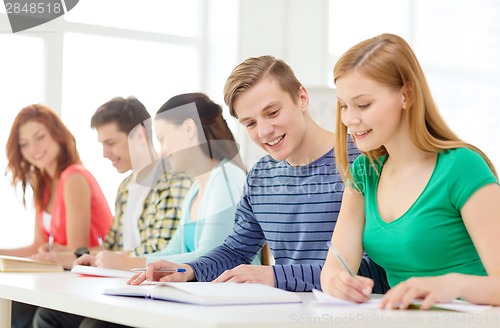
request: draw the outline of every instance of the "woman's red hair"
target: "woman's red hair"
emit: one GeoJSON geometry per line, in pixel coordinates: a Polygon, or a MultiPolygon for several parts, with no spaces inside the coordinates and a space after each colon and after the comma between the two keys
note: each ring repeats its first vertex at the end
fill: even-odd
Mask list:
{"type": "Polygon", "coordinates": [[[22,189],[23,204],[26,204],[26,188],[29,183],[33,191],[35,207],[37,212],[45,210],[47,200],[43,198],[45,191],[50,189],[52,182],[52,178],[45,172],[31,165],[22,155],[19,143],[19,133],[20,127],[30,121],[35,121],[44,125],[48,130],[52,138],[59,144],[60,150],[57,162],[56,177],[59,177],[62,171],[72,164],[81,163],[79,155],[76,148],[75,138],[56,113],[46,106],[39,104],[28,106],[22,109],[15,118],[6,145],[6,151],[8,162],[7,171],[10,171],[12,185],[15,187],[20,182],[22,189]]]}

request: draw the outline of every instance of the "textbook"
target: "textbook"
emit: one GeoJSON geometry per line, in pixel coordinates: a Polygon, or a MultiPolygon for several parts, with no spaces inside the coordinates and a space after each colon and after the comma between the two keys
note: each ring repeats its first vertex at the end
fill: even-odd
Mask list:
{"type": "Polygon", "coordinates": [[[76,265],[72,268],[71,272],[78,274],[89,276],[106,277],[126,278],[130,278],[136,273],[130,271],[111,269],[96,267],[92,266],[76,265]]]}
{"type": "Polygon", "coordinates": [[[120,288],[106,289],[103,294],[107,295],[137,297],[142,297],[160,300],[209,306],[218,305],[266,304],[267,303],[300,303],[301,300],[298,294],[265,285],[254,283],[228,283],[194,282],[166,282],[162,283],[151,283],[134,286],[130,285],[120,288]]]}
{"type": "Polygon", "coordinates": [[[29,258],[9,256],[0,255],[0,272],[55,272],[64,271],[63,266],[58,263],[52,262],[47,262],[34,260],[29,258]]]}

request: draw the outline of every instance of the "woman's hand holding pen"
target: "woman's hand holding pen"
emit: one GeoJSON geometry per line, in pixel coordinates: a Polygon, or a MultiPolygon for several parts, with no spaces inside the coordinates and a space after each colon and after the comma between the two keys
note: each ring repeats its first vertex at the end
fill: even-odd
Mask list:
{"type": "Polygon", "coordinates": [[[73,264],[74,259],[75,257],[73,252],[71,251],[51,251],[53,252],[38,253],[31,256],[31,258],[38,261],[51,262],[55,262],[59,263],[66,269],[71,269],[73,264]]]}
{"type": "Polygon", "coordinates": [[[330,289],[325,292],[339,298],[353,302],[358,303],[362,303],[368,301],[374,285],[374,283],[372,279],[361,276],[352,276],[347,272],[341,269],[336,274],[331,276],[329,283],[330,289]]]}
{"type": "Polygon", "coordinates": [[[49,243],[45,243],[41,245],[40,245],[38,249],[38,252],[41,253],[48,253],[49,251],[58,252],[68,251],[68,252],[72,251],[72,249],[66,246],[65,246],[55,243],[52,244],[52,249],[50,250],[51,247],[50,247],[49,243]]]}
{"type": "Polygon", "coordinates": [[[372,279],[361,276],[357,276],[337,249],[331,242],[326,242],[330,250],[328,254],[326,263],[333,269],[333,273],[326,282],[322,282],[324,291],[336,297],[353,302],[360,303],[368,301],[374,285],[374,281],[372,279]],[[333,256],[338,260],[333,262],[327,260],[332,256],[333,256]]]}
{"type": "Polygon", "coordinates": [[[149,281],[164,282],[182,282],[191,281],[195,280],[194,272],[190,266],[185,264],[179,264],[162,260],[159,260],[154,262],[147,264],[145,272],[139,272],[129,279],[127,283],[131,285],[138,285],[147,280],[149,281]],[[172,270],[174,272],[161,272],[162,269],[172,270]],[[179,268],[185,269],[185,272],[177,272],[179,268]]]}

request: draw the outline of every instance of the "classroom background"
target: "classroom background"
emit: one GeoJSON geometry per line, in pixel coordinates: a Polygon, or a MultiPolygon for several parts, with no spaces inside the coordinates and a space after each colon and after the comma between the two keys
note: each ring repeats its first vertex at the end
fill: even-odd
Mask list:
{"type": "MultiPolygon", "coordinates": [[[[491,0],[154,0],[81,0],[73,10],[50,22],[26,31],[12,34],[4,6],[0,4],[0,113],[0,143],[2,150],[0,157],[0,247],[17,247],[32,241],[34,212],[29,202],[27,210],[21,204],[19,191],[11,187],[9,177],[4,175],[6,164],[5,145],[13,118],[21,108],[33,103],[43,103],[56,110],[76,137],[78,148],[85,165],[96,176],[113,210],[117,185],[123,179],[103,156],[96,132],[90,129],[90,118],[97,107],[113,97],[134,95],[145,104],[152,115],[170,97],[180,93],[201,91],[223,105],[223,85],[232,68],[248,57],[269,54],[287,61],[311,95],[311,113],[328,129],[334,128],[335,92],[332,81],[332,69],[340,54],[361,40],[385,32],[398,34],[406,39],[415,51],[427,76],[437,103],[447,122],[460,137],[484,150],[499,170],[500,166],[500,112],[498,108],[500,100],[500,1],[491,0]]],[[[242,156],[249,168],[263,153],[248,140],[243,130],[224,107],[226,118],[240,145],[242,156]]]]}

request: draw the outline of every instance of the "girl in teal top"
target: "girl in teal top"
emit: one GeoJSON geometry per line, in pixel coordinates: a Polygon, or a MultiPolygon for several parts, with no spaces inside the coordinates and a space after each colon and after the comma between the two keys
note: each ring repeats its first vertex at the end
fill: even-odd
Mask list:
{"type": "Polygon", "coordinates": [[[221,107],[210,100],[206,95],[199,93],[177,95],[165,103],[158,111],[155,118],[155,127],[158,139],[161,145],[161,154],[169,163],[173,171],[184,171],[194,178],[194,183],[185,197],[182,207],[181,222],[174,236],[165,249],[147,256],[147,263],[160,259],[181,263],[193,260],[222,243],[232,230],[234,223],[234,214],[238,203],[242,195],[246,176],[234,138],[223,117],[221,107]]]}
{"type": "Polygon", "coordinates": [[[197,179],[187,193],[182,206],[181,220],[176,232],[164,250],[150,254],[147,258],[147,263],[161,259],[179,263],[183,263],[191,261],[220,245],[233,229],[236,206],[241,198],[246,175],[241,168],[228,160],[224,159],[214,167],[211,171],[197,211],[193,213],[192,206],[200,194],[200,185],[197,179]]]}
{"type": "MultiPolygon", "coordinates": [[[[433,100],[421,68],[412,50],[402,38],[391,34],[383,34],[362,42],[348,50],[338,61],[334,70],[334,78],[337,88],[337,128],[335,149],[337,165],[346,183],[340,214],[332,238],[332,243],[355,273],[364,251],[376,262],[386,269],[391,289],[382,299],[380,306],[386,308],[407,308],[414,299],[422,297],[422,308],[427,309],[435,302],[446,302],[459,298],[475,303],[500,305],[500,241],[496,235],[500,228],[500,189],[494,167],[485,154],[475,147],[460,140],[442,119],[433,100]],[[348,168],[346,150],[348,129],[362,155],[348,168]]],[[[373,281],[368,278],[350,276],[333,253],[329,252],[320,278],[324,292],[355,302],[365,302],[371,292],[373,281]]]]}

